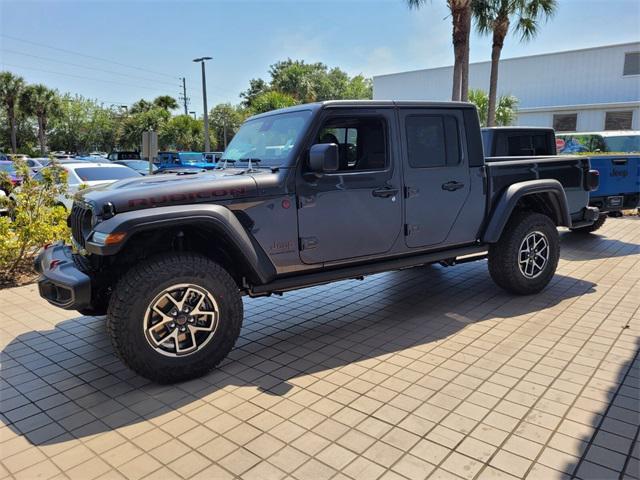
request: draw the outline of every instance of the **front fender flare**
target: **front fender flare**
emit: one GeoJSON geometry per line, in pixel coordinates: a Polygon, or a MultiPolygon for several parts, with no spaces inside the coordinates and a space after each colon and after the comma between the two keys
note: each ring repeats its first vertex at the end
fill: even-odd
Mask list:
{"type": "Polygon", "coordinates": [[[554,214],[554,220],[557,226],[571,226],[571,219],[568,204],[563,186],[558,180],[552,179],[540,179],[515,183],[509,186],[499,198],[492,210],[491,216],[482,237],[482,241],[486,243],[494,243],[498,241],[511,215],[519,201],[524,197],[532,195],[544,195],[549,202],[554,214]]]}
{"type": "Polygon", "coordinates": [[[121,213],[96,225],[94,231],[102,233],[126,232],[125,241],[115,245],[106,246],[91,242],[90,236],[85,247],[88,252],[102,256],[114,255],[121,251],[131,237],[140,232],[166,227],[178,227],[182,225],[201,225],[213,229],[219,234],[224,236],[239,251],[246,263],[259,282],[266,283],[272,280],[276,273],[274,266],[262,249],[257,243],[246,231],[232,211],[223,205],[187,205],[158,207],[121,213]]]}

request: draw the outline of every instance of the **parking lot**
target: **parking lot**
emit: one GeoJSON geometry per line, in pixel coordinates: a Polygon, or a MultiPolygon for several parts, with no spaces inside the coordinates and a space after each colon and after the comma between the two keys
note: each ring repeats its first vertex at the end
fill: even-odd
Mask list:
{"type": "Polygon", "coordinates": [[[35,285],[0,291],[1,372],[0,477],[33,478],[236,478],[357,479],[480,478],[589,479],[640,478],[640,364],[637,357],[640,337],[640,218],[609,219],[599,234],[583,235],[562,231],[562,257],[556,277],[542,294],[525,297],[508,296],[491,282],[484,261],[451,267],[429,266],[292,292],[281,297],[245,299],[245,324],[235,350],[219,369],[201,379],[173,386],[158,386],[132,374],[114,357],[102,317],[84,317],[52,307],[39,297],[35,285]]]}

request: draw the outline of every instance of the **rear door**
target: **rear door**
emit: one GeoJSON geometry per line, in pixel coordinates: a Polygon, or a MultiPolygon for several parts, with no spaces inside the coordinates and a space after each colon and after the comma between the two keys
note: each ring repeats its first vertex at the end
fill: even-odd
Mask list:
{"type": "Polygon", "coordinates": [[[464,123],[461,111],[452,109],[402,109],[400,113],[400,119],[404,151],[405,225],[406,244],[410,247],[423,247],[444,244],[470,192],[470,183],[468,162],[464,155],[463,140],[464,136],[463,127],[464,123]]]}

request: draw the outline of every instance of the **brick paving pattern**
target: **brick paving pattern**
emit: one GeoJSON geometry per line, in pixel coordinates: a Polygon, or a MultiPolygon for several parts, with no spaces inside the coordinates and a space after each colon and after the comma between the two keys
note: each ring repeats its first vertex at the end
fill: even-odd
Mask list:
{"type": "Polygon", "coordinates": [[[637,357],[640,340],[640,218],[609,219],[598,235],[577,235],[561,231],[563,253],[558,272],[551,285],[538,296],[517,297],[506,294],[491,283],[484,261],[447,268],[434,266],[396,272],[288,293],[281,297],[245,300],[245,324],[235,350],[219,369],[198,380],[171,386],[157,386],[131,373],[114,357],[102,318],[84,317],[52,307],[38,297],[35,285],[0,291],[1,392],[0,413],[0,478],[54,478],[353,479],[560,479],[640,479],[640,364],[637,357]]]}

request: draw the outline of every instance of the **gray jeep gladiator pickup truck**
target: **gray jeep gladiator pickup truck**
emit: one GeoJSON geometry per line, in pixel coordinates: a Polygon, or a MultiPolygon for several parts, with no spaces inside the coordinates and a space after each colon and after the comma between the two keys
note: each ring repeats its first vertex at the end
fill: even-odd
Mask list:
{"type": "Polygon", "coordinates": [[[249,118],[233,139],[214,171],[142,177],[79,193],[69,218],[74,247],[58,243],[43,249],[36,260],[40,294],[54,305],[92,315],[105,315],[115,352],[136,372],[159,383],[189,379],[211,370],[230,352],[240,332],[243,316],[242,295],[261,296],[387,271],[440,262],[446,265],[488,257],[490,276],[505,290],[523,295],[541,291],[553,277],[559,257],[558,227],[593,223],[599,213],[586,205],[595,178],[585,157],[520,157],[499,161],[484,157],[477,113],[472,104],[380,101],[330,101],[274,111],[249,118]]]}

